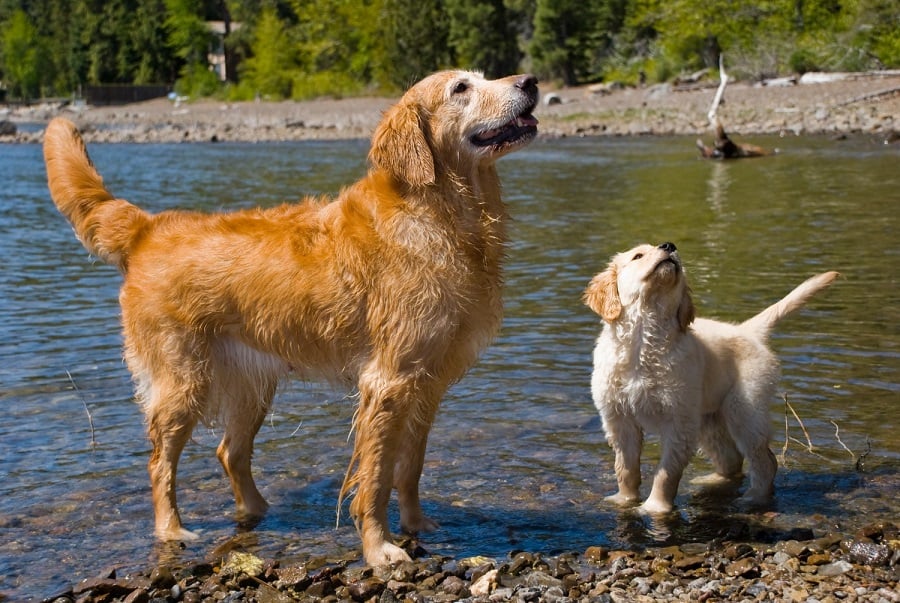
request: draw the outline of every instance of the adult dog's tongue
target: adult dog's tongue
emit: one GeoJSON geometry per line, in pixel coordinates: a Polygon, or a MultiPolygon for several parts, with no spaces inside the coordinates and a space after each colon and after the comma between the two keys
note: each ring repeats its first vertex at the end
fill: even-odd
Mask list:
{"type": "Polygon", "coordinates": [[[513,142],[536,132],[538,121],[532,114],[528,113],[511,120],[502,127],[488,130],[480,133],[473,137],[473,143],[480,146],[498,145],[505,143],[513,142]]]}

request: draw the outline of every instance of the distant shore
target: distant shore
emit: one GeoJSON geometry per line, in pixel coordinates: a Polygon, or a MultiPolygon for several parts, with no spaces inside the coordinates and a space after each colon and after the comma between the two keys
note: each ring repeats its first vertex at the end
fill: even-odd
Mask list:
{"type": "MultiPolygon", "coordinates": [[[[180,102],[162,99],[117,106],[88,106],[65,103],[47,103],[23,107],[0,106],[0,123],[12,124],[0,129],[0,143],[40,143],[44,124],[59,114],[71,118],[83,131],[87,142],[129,142],[133,143],[242,141],[247,142],[369,138],[384,112],[397,98],[361,97],[357,98],[270,102],[230,102],[207,100],[180,102]]],[[[835,135],[868,134],[892,143],[900,140],[900,71],[863,73],[771,80],[767,85],[737,82],[729,84],[717,114],[730,134],[835,135]]],[[[719,82],[714,79],[676,84],[662,84],[637,88],[598,86],[556,89],[543,85],[541,104],[535,112],[542,136],[604,136],[675,135],[711,136],[706,115],[719,82]]]]}

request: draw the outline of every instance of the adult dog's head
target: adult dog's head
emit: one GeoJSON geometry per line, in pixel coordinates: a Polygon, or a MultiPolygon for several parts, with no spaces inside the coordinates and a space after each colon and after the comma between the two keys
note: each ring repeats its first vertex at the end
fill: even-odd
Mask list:
{"type": "Polygon", "coordinates": [[[605,271],[594,277],[585,291],[584,302],[608,323],[618,321],[624,310],[632,309],[641,314],[654,313],[661,319],[675,316],[679,327],[683,332],[694,319],[695,311],[681,261],[674,244],[667,242],[658,246],[644,244],[614,256],[605,271]]]}
{"type": "Polygon", "coordinates": [[[398,181],[416,187],[434,184],[438,173],[448,172],[458,177],[463,176],[530,142],[537,134],[537,121],[532,114],[538,99],[537,79],[531,75],[517,75],[495,80],[487,80],[479,73],[467,71],[442,71],[425,78],[408,90],[396,105],[389,109],[374,133],[369,158],[375,167],[385,170],[398,181]]]}

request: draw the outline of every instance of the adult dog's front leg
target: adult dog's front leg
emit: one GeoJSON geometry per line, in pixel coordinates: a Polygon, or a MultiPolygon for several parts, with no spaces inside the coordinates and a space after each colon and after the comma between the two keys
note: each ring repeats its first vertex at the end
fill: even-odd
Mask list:
{"type": "Polygon", "coordinates": [[[433,531],[439,527],[437,522],[425,516],[421,508],[419,496],[419,483],[423,468],[428,436],[441,396],[436,394],[432,399],[419,401],[420,409],[409,417],[397,457],[394,476],[394,484],[397,489],[401,520],[401,530],[408,534],[433,531]]]}
{"type": "Polygon", "coordinates": [[[360,387],[360,406],[354,419],[355,441],[351,466],[341,492],[342,496],[354,487],[357,491],[350,507],[350,511],[362,540],[364,559],[369,566],[382,566],[411,559],[402,548],[391,543],[387,514],[387,509],[393,484],[395,466],[399,445],[405,429],[409,404],[406,389],[403,385],[376,377],[370,381],[361,378],[360,387]]]}

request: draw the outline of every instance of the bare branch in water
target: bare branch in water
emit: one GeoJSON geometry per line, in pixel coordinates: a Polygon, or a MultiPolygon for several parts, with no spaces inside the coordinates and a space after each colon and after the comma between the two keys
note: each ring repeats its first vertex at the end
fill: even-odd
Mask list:
{"type": "Polygon", "coordinates": [[[856,456],[843,442],[840,437],[839,432],[840,430],[838,425],[835,421],[831,420],[831,424],[835,427],[835,437],[838,442],[851,456],[854,461],[856,460],[856,456]]]}
{"type": "MultiPolygon", "coordinates": [[[[785,405],[784,419],[785,425],[784,445],[780,457],[781,465],[786,467],[786,457],[790,440],[805,448],[807,452],[823,459],[828,460],[826,457],[816,451],[810,435],[801,418],[787,399],[786,395],[781,395],[785,405]],[[789,430],[789,424],[788,409],[799,425],[806,439],[805,443],[799,439],[790,435],[789,430]]],[[[830,420],[835,429],[834,437],[843,449],[849,453],[851,457],[855,462],[855,467],[857,471],[862,471],[864,458],[871,452],[871,443],[867,436],[866,442],[867,448],[865,452],[858,457],[842,440],[840,436],[840,428],[836,421],[830,420]]]]}
{"type": "Polygon", "coordinates": [[[855,464],[855,470],[858,472],[864,472],[864,461],[871,452],[871,441],[867,436],[866,441],[866,448],[865,452],[858,457],[855,464]]]}
{"type": "Polygon", "coordinates": [[[814,451],[814,447],[812,443],[811,438],[803,422],[785,396],[783,398],[785,403],[787,407],[791,412],[797,421],[801,428],[806,438],[807,442],[807,448],[808,452],[813,453],[814,451]]]}

